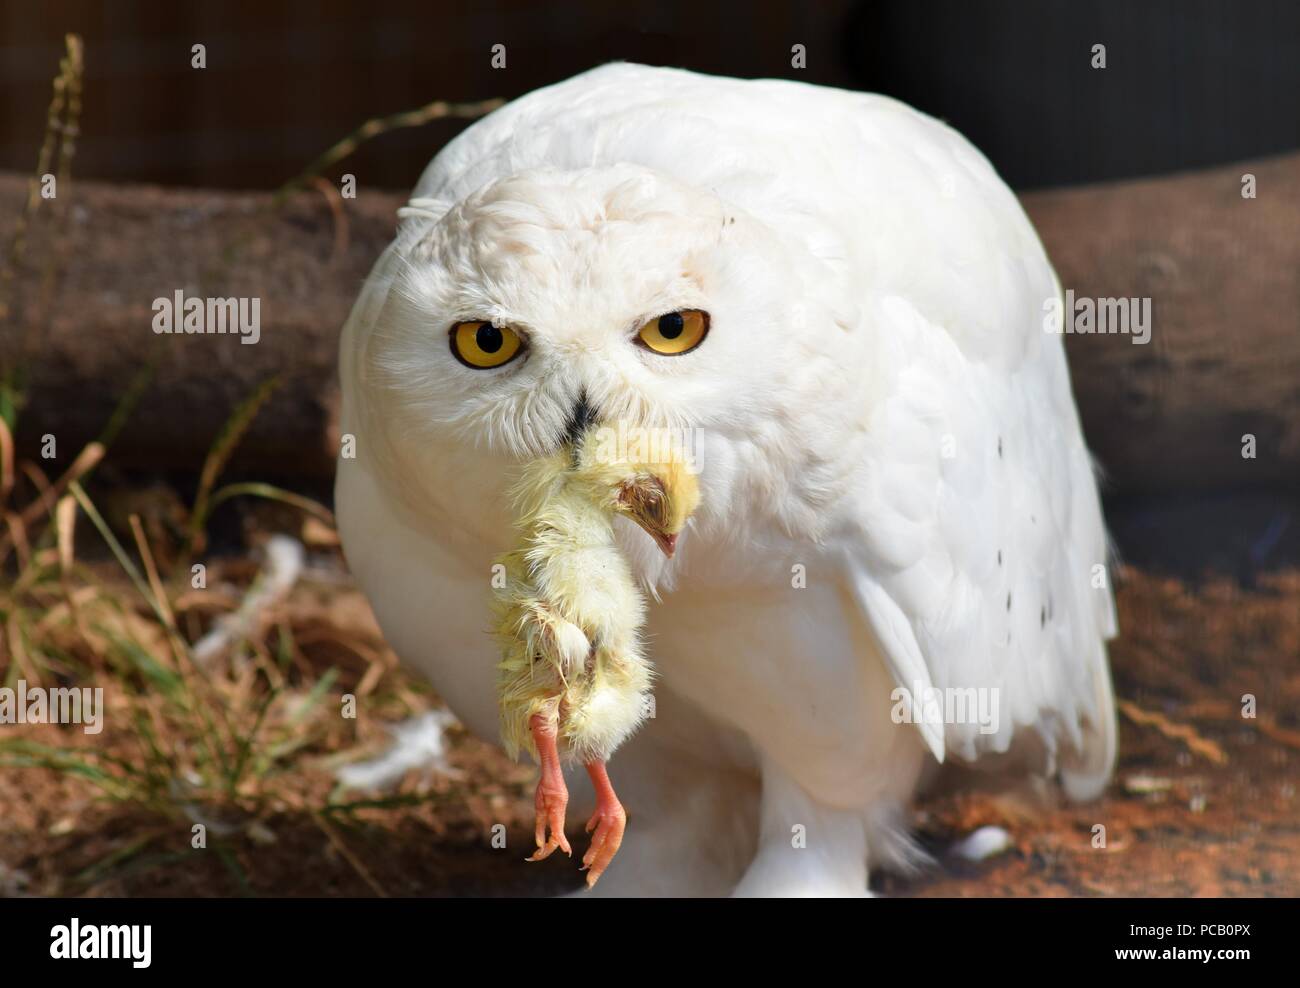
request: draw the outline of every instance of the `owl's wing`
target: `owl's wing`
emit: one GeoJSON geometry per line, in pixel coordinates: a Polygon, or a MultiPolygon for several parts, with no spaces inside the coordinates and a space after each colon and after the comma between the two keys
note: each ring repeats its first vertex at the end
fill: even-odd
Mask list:
{"type": "Polygon", "coordinates": [[[1114,762],[1116,729],[1105,643],[1116,631],[1104,528],[1093,466],[1084,442],[1069,380],[1059,321],[1044,300],[1060,297],[1056,278],[1018,203],[985,162],[960,178],[945,235],[922,244],[935,290],[903,284],[868,299],[862,317],[872,336],[873,395],[845,448],[855,463],[839,530],[846,580],[934,755],[973,759],[986,752],[1004,752],[1034,734],[1049,770],[1058,769],[1070,795],[1088,799],[1104,786],[1114,762]],[[924,711],[928,699],[948,706],[924,711]]]}
{"type": "MultiPolygon", "coordinates": [[[[847,581],[898,683],[912,698],[959,702],[940,722],[921,718],[920,728],[936,758],[950,751],[970,760],[987,751],[1005,752],[1025,729],[1036,730],[1050,756],[1060,746],[1066,779],[1082,775],[1078,796],[1088,793],[1087,779],[1105,781],[1114,755],[1114,718],[1104,639],[1115,634],[1105,537],[1091,464],[1081,438],[1067,385],[1054,394],[1047,368],[1028,368],[1011,375],[971,363],[901,299],[885,304],[898,345],[918,348],[872,425],[852,509],[855,523],[844,536],[847,581]],[[997,695],[959,692],[971,689],[995,690],[997,695]]],[[[1046,366],[1062,362],[1059,352],[1038,358],[1046,366]]]]}

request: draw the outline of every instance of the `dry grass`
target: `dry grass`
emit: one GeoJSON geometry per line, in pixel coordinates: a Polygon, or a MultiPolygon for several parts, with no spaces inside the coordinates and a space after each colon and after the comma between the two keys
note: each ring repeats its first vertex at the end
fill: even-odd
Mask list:
{"type": "MultiPolygon", "coordinates": [[[[222,467],[265,396],[261,392],[238,410],[209,453],[194,510],[185,510],[174,537],[138,499],[116,530],[86,492],[105,447],[92,443],[56,478],[35,462],[15,463],[10,426],[0,418],[0,631],[0,685],[102,688],[103,733],[86,735],[78,725],[7,725],[0,740],[0,769],[23,769],[20,786],[29,797],[42,792],[46,821],[27,820],[101,846],[102,854],[69,870],[29,860],[7,870],[44,873],[31,892],[87,892],[204,854],[227,871],[226,891],[275,890],[251,876],[247,847],[273,838],[275,820],[308,820],[370,894],[384,894],[383,885],[348,848],[348,827],[393,809],[424,816],[432,832],[444,831],[452,819],[485,836],[493,823],[517,824],[516,807],[529,774],[463,739],[466,760],[497,759],[487,785],[450,788],[443,779],[414,779],[398,794],[357,799],[337,789],[332,768],[386,743],[384,724],[413,716],[437,704],[430,692],[400,673],[360,595],[350,587],[328,509],[298,495],[260,484],[217,485],[222,467]],[[204,560],[204,522],[225,501],[267,499],[278,512],[272,524],[305,542],[309,562],[289,596],[270,601],[218,660],[201,665],[193,645],[237,609],[257,583],[258,567],[246,554],[204,560]],[[193,848],[194,827],[203,827],[207,848],[193,848]],[[344,698],[354,697],[358,716],[346,716],[344,698]],[[114,838],[107,820],[130,821],[114,838]]],[[[0,827],[21,824],[23,815],[6,809],[0,827]]],[[[0,855],[0,892],[4,887],[5,855],[0,855]]]]}

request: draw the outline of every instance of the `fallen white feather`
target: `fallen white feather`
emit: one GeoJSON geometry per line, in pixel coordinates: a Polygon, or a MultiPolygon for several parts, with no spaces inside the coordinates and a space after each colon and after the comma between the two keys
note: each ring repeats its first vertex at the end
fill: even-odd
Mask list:
{"type": "Polygon", "coordinates": [[[995,826],[985,826],[977,829],[953,846],[951,853],[967,861],[976,862],[985,860],[1005,852],[1012,846],[1011,836],[1005,829],[995,826]]]}
{"type": "Polygon", "coordinates": [[[1173,780],[1168,778],[1138,774],[1125,777],[1124,784],[1125,791],[1132,794],[1146,795],[1166,792],[1173,788],[1173,780]]]}
{"type": "Polygon", "coordinates": [[[457,720],[450,711],[438,709],[390,726],[389,731],[395,741],[387,750],[375,758],[342,766],[336,772],[337,779],[348,789],[388,790],[397,785],[408,771],[415,769],[452,776],[458,774],[447,761],[448,745],[445,731],[457,720]]]}
{"type": "Polygon", "coordinates": [[[212,629],[195,644],[192,651],[195,661],[201,664],[209,662],[221,655],[237,642],[254,636],[258,631],[266,611],[286,596],[298,579],[303,567],[304,547],[295,539],[282,534],[269,538],[265,548],[265,564],[237,611],[216,620],[212,629]]]}

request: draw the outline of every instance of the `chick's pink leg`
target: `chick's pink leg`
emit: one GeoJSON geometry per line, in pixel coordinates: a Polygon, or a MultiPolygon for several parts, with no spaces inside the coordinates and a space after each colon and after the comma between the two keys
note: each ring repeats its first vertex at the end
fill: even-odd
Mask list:
{"type": "Polygon", "coordinates": [[[530,728],[539,757],[541,775],[536,789],[535,804],[536,809],[535,838],[537,849],[528,860],[537,861],[545,859],[558,847],[571,857],[571,848],[564,834],[565,817],[568,795],[561,768],[557,744],[557,724],[541,714],[531,717],[530,728]],[[551,833],[547,837],[548,826],[551,833]]]}
{"type": "Polygon", "coordinates": [[[594,886],[617,852],[622,842],[626,824],[626,814],[612,787],[603,761],[592,761],[586,767],[596,792],[596,810],[586,826],[587,833],[593,833],[590,846],[583,858],[583,869],[589,869],[586,881],[589,888],[594,886]]]}

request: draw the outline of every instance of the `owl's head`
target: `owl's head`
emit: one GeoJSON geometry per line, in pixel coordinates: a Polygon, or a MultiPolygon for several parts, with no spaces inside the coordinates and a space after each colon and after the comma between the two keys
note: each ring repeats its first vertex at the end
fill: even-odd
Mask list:
{"type": "Polygon", "coordinates": [[[715,196],[638,165],[572,171],[530,171],[491,183],[435,220],[403,252],[401,267],[374,331],[366,342],[370,382],[384,393],[395,430],[416,440],[454,435],[462,443],[515,458],[543,455],[571,437],[580,407],[589,419],[676,428],[708,428],[775,398],[770,389],[797,344],[788,330],[792,304],[800,299],[783,247],[764,227],[715,196]]]}
{"type": "Polygon", "coordinates": [[[484,539],[502,528],[508,501],[498,495],[516,464],[557,451],[590,423],[615,423],[694,434],[708,503],[719,505],[777,490],[771,471],[799,468],[781,457],[795,448],[792,423],[821,415],[847,335],[823,318],[819,277],[824,265],[798,236],[799,224],[778,224],[712,192],[642,166],[617,165],[571,171],[531,170],[492,182],[455,205],[440,207],[405,227],[390,257],[394,276],[357,337],[351,373],[365,399],[356,405],[368,447],[406,503],[425,513],[440,508],[455,528],[473,527],[484,539]],[[823,324],[829,331],[811,334],[807,326],[823,324]]]}

